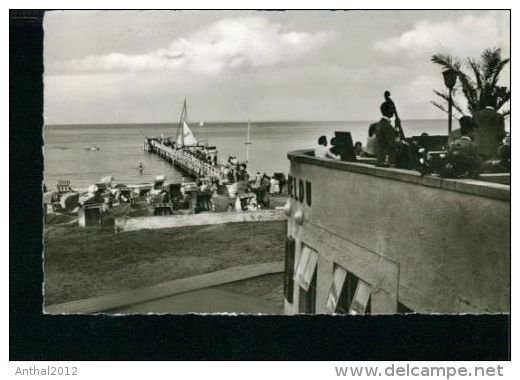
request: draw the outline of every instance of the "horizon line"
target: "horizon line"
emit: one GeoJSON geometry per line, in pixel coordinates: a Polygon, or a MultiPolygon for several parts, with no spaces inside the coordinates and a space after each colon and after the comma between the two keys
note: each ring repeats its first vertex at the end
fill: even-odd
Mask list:
{"type": "MultiPolygon", "coordinates": [[[[107,125],[159,125],[168,125],[177,126],[179,122],[106,122],[101,123],[62,123],[42,124],[45,126],[84,126],[107,125]]],[[[330,123],[353,122],[370,122],[377,119],[365,120],[357,120],[262,120],[254,121],[250,120],[250,123],[258,123],[262,124],[269,123],[330,123]]],[[[231,124],[247,124],[248,120],[240,121],[208,121],[202,120],[200,121],[189,121],[189,123],[197,123],[204,122],[204,124],[222,124],[226,123],[231,124]]],[[[444,120],[444,118],[413,118],[409,119],[400,119],[403,121],[433,121],[444,120]]]]}

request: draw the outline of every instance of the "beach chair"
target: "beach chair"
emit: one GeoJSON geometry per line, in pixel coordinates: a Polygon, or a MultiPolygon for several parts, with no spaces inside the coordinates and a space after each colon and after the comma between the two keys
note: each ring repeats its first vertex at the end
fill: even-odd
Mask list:
{"type": "Polygon", "coordinates": [[[173,214],[173,207],[172,203],[160,203],[154,205],[154,216],[158,216],[171,215],[173,214]]]}
{"type": "Polygon", "coordinates": [[[70,180],[58,180],[57,186],[57,190],[59,194],[66,193],[71,191],[70,180]]]}
{"type": "Polygon", "coordinates": [[[80,227],[86,227],[98,225],[102,224],[102,215],[104,206],[101,202],[97,204],[86,205],[79,208],[78,215],[78,223],[80,227]]]}

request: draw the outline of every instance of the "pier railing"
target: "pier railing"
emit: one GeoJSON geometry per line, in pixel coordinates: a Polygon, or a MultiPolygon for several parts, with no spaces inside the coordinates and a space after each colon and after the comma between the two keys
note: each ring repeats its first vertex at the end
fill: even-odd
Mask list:
{"type": "Polygon", "coordinates": [[[168,160],[174,165],[184,172],[185,172],[192,176],[199,177],[209,177],[213,179],[220,179],[222,175],[218,166],[213,166],[186,152],[180,149],[174,149],[163,144],[160,140],[154,139],[148,139],[148,150],[155,153],[168,160]]]}

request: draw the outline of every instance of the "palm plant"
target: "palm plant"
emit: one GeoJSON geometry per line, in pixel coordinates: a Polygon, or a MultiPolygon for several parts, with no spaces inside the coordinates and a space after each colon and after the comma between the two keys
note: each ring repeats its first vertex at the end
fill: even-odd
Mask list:
{"type": "MultiPolygon", "coordinates": [[[[447,54],[437,54],[432,56],[431,61],[436,64],[440,65],[445,70],[450,69],[456,71],[459,79],[458,84],[454,89],[455,93],[461,90],[466,100],[467,106],[466,110],[456,101],[452,102],[453,108],[463,115],[468,114],[472,115],[486,106],[486,100],[491,99],[496,106],[496,110],[501,112],[505,116],[509,114],[511,110],[501,110],[504,105],[510,100],[510,89],[503,87],[497,85],[501,73],[504,68],[509,62],[510,58],[502,59],[500,48],[485,49],[479,59],[467,58],[465,63],[468,73],[464,72],[461,61],[457,58],[447,54]]],[[[445,102],[432,101],[433,105],[445,112],[448,112],[444,103],[448,104],[448,92],[435,90],[433,92],[445,102]]]]}

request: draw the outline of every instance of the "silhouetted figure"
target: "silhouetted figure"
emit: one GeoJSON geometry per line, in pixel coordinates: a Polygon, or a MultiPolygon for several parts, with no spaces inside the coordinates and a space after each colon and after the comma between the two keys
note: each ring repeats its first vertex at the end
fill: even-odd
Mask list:
{"type": "Polygon", "coordinates": [[[491,158],[495,155],[502,140],[506,135],[504,121],[504,117],[494,109],[495,105],[492,97],[488,96],[485,100],[486,107],[473,115],[473,121],[477,127],[477,131],[475,141],[478,147],[479,153],[483,159],[487,159],[491,158]]]}
{"type": "Polygon", "coordinates": [[[463,127],[466,128],[470,128],[470,125],[474,125],[473,124],[471,117],[467,116],[461,116],[463,117],[459,118],[459,122],[460,128],[453,130],[449,135],[448,140],[448,144],[449,144],[461,138],[462,136],[461,130],[463,127]]]}
{"type": "Polygon", "coordinates": [[[396,160],[397,140],[398,137],[394,128],[391,122],[391,119],[394,115],[394,108],[392,104],[386,101],[380,105],[380,109],[382,116],[379,122],[375,123],[376,137],[376,156],[378,165],[383,166],[388,166],[395,165],[396,160]]]}
{"type": "Polygon", "coordinates": [[[387,102],[391,108],[392,106],[393,112],[394,117],[395,115],[395,123],[394,128],[398,137],[399,140],[404,141],[405,139],[404,131],[403,131],[400,118],[398,114],[397,109],[395,104],[391,98],[391,94],[387,89],[384,93],[384,97],[386,104],[387,102]]]}
{"type": "Polygon", "coordinates": [[[478,176],[482,164],[482,160],[478,153],[478,146],[474,143],[474,138],[477,132],[474,125],[471,121],[462,121],[460,131],[461,137],[458,139],[449,143],[448,158],[448,163],[444,168],[448,171],[442,175],[444,176],[449,177],[467,176],[474,177],[478,176]]]}

